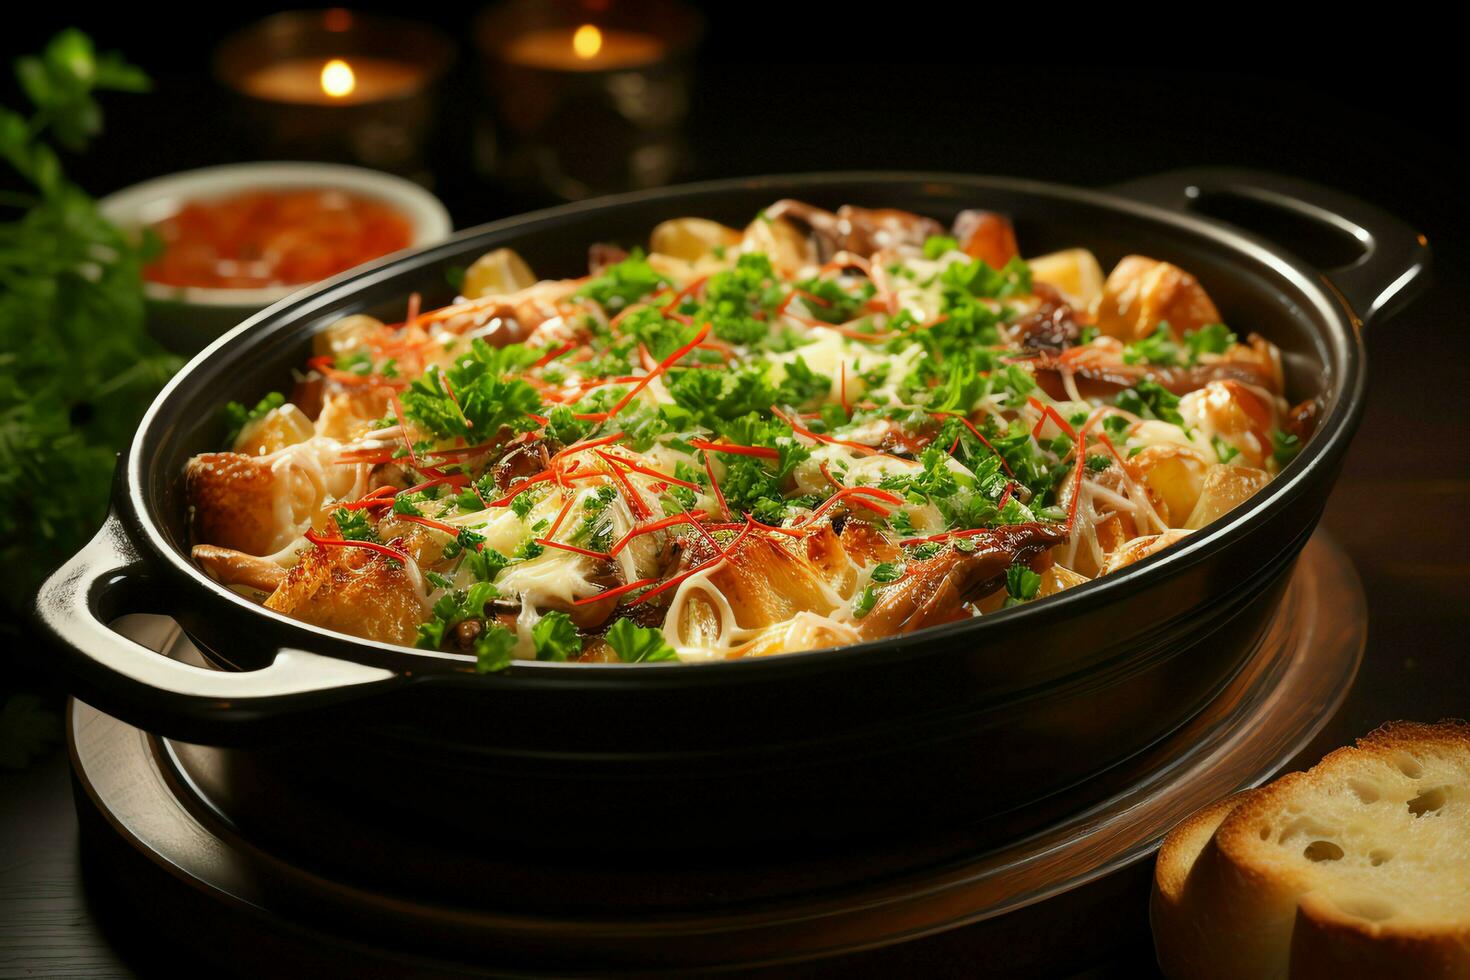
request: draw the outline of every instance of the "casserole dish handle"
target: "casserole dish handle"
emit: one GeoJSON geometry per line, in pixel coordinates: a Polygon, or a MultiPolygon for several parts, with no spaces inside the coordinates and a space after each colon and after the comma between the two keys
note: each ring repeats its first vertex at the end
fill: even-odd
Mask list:
{"type": "Polygon", "coordinates": [[[1111,189],[1120,195],[1175,210],[1190,211],[1208,199],[1234,198],[1283,211],[1354,239],[1362,250],[1357,260],[1321,273],[1365,324],[1389,317],[1409,302],[1426,284],[1431,254],[1426,238],[1396,216],[1362,200],[1306,180],[1259,171],[1225,167],[1206,167],[1170,171],[1120,184],[1111,189]]]}
{"type": "Polygon", "coordinates": [[[224,671],[200,667],[164,656],[110,628],[108,624],[126,613],[163,611],[168,605],[167,595],[158,589],[115,514],[111,514],[91,542],[46,580],[37,596],[36,611],[42,625],[57,639],[57,654],[69,659],[68,670],[82,683],[81,695],[92,704],[179,737],[207,731],[217,735],[221,724],[248,724],[357,699],[401,678],[383,668],[282,647],[264,668],[246,671],[224,671]]]}

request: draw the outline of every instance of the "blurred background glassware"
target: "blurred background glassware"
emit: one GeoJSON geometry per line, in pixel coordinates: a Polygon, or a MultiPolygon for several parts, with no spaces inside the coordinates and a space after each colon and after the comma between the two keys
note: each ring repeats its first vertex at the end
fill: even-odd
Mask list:
{"type": "MultiPolygon", "coordinates": [[[[385,205],[409,224],[409,248],[418,247],[447,238],[453,227],[448,211],[435,196],[411,180],[364,168],[316,162],[256,162],[210,167],[167,175],[120,190],[98,202],[104,217],[126,230],[141,230],[173,216],[187,203],[213,201],[246,192],[329,189],[385,205]]],[[[178,353],[193,354],[249,316],[312,283],[277,284],[250,288],[219,288],[168,285],[144,279],[149,331],[163,344],[178,353]]]]}
{"type": "Polygon", "coordinates": [[[359,164],[429,183],[424,151],[435,119],[439,82],[455,61],[456,47],[444,32],[420,23],[338,8],[315,11],[290,11],[272,15],[228,37],[215,52],[214,73],[234,95],[235,107],[246,138],[262,156],[359,164]]]}
{"type": "Polygon", "coordinates": [[[473,29],[495,118],[480,140],[479,167],[514,185],[529,185],[568,199],[666,184],[688,167],[688,151],[682,130],[690,108],[694,48],[704,31],[702,16],[674,0],[643,0],[621,4],[613,0],[507,0],[481,12],[473,29]]]}

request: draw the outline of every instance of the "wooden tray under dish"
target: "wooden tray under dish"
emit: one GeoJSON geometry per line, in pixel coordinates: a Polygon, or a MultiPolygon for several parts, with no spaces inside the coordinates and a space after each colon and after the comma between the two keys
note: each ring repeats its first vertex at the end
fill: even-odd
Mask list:
{"type": "MultiPolygon", "coordinates": [[[[485,973],[649,972],[803,966],[803,973],[903,972],[924,957],[965,957],[986,975],[1074,970],[1141,935],[1150,858],[1162,835],[1194,809],[1235,790],[1264,782],[1298,754],[1330,719],[1355,677],[1367,629],[1362,587],[1345,556],[1319,532],[1302,554],[1278,614],[1246,667],[1202,713],[1168,738],[1082,787],[1008,820],[1022,835],[1005,837],[1006,822],[832,849],[636,859],[625,853],[601,862],[595,854],[505,853],[494,826],[514,813],[486,813],[484,834],[462,839],[431,826],[391,827],[347,801],[323,798],[249,754],[175,743],[139,730],[75,701],[68,728],[83,832],[110,875],[149,923],[212,961],[248,974],[461,976],[485,973]]],[[[188,644],[171,624],[139,618],[120,627],[176,656],[188,644]]],[[[621,832],[617,826],[582,827],[568,814],[568,835],[621,832]]]]}

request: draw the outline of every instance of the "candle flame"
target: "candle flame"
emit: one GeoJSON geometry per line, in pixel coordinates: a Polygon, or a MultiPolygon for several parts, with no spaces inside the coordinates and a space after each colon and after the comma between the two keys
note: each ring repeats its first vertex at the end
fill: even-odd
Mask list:
{"type": "Polygon", "coordinates": [[[603,44],[602,32],[595,26],[590,24],[581,25],[575,32],[572,41],[573,50],[577,57],[584,59],[590,59],[596,56],[601,49],[603,44]]]}
{"type": "Polygon", "coordinates": [[[329,97],[340,98],[350,95],[356,87],[355,75],[351,67],[346,61],[339,59],[334,59],[327,62],[322,69],[320,80],[322,89],[329,97]]]}

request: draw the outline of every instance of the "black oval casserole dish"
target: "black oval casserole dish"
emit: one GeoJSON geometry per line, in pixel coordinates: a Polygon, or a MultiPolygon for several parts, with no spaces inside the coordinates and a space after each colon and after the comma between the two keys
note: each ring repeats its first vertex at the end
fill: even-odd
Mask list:
{"type": "Polygon", "coordinates": [[[1292,563],[1314,528],[1362,410],[1365,371],[1360,323],[1406,295],[1428,263],[1424,239],[1382,211],[1307,183],[1230,171],[1196,171],[1151,178],[1107,194],[1017,180],[927,174],[843,174],[745,179],[667,189],[574,205],[494,223],[340,277],[257,315],[195,358],[156,400],[120,463],[108,525],[41,590],[38,607],[81,697],[150,731],[208,744],[287,743],[303,768],[395,807],[481,828],[488,812],[517,814],[509,834],[557,839],[576,826],[612,825],[665,841],[824,835],[980,817],[1012,809],[1090,777],[1166,735],[1210,701],[1247,657],[1275,606],[1292,563]],[[222,444],[221,405],[281,387],[306,356],[312,334],[344,314],[367,313],[394,319],[414,290],[431,306],[452,299],[445,273],[500,245],[516,248],[542,277],[581,275],[592,241],[641,241],[658,221],[691,214],[740,226],[763,206],[788,196],[830,208],[846,203],[908,209],[947,221],[960,208],[981,207],[1010,214],[1028,255],[1080,244],[1108,266],[1134,252],[1174,262],[1198,276],[1231,325],[1263,333],[1283,349],[1293,399],[1321,394],[1322,419],[1309,445],[1277,480],[1215,527],[1124,571],[1033,604],[974,620],[845,648],[734,662],[609,665],[520,662],[499,675],[476,676],[463,656],[379,645],[286,619],[218,586],[191,563],[181,472],[188,457],[222,444]],[[1264,241],[1189,212],[1191,204],[1226,197],[1252,200],[1344,234],[1362,256],[1328,276],[1264,241]],[[104,625],[127,611],[172,614],[221,669],[208,670],[164,659],[123,638],[104,625]]]}

